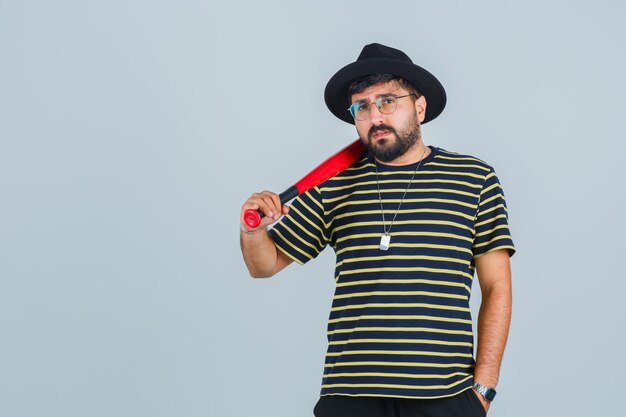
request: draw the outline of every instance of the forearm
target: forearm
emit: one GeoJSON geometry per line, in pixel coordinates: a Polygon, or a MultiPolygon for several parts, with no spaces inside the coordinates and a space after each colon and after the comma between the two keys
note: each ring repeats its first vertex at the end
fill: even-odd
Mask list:
{"type": "Polygon", "coordinates": [[[497,284],[482,290],[482,300],[478,320],[478,333],[476,362],[474,374],[475,381],[492,388],[497,385],[503,355],[508,336],[512,309],[512,296],[510,280],[504,279],[497,284]]]}
{"type": "Polygon", "coordinates": [[[266,278],[272,276],[275,272],[278,256],[276,246],[265,228],[260,228],[251,235],[247,234],[242,231],[240,233],[240,245],[245,263],[251,276],[255,278],[266,278]]]}

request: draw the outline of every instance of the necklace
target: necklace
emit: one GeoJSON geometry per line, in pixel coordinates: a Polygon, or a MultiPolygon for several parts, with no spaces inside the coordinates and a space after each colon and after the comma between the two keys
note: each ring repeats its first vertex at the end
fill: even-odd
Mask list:
{"type": "Polygon", "coordinates": [[[389,250],[391,237],[389,233],[398,214],[401,206],[416,174],[420,166],[426,152],[426,149],[422,155],[422,156],[418,162],[415,170],[411,178],[403,195],[396,211],[391,221],[390,225],[388,229],[386,227],[384,211],[378,176],[377,163],[376,159],[373,161],[375,162],[376,178],[378,192],[381,209],[383,224],[383,229],[384,233],[381,237],[379,249],[384,251],[389,250]]]}

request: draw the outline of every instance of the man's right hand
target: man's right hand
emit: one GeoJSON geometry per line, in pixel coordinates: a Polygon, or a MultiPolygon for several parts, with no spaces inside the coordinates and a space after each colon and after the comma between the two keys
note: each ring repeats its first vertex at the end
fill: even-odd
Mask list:
{"type": "Polygon", "coordinates": [[[262,192],[253,194],[242,206],[240,218],[242,232],[240,234],[240,241],[243,257],[251,276],[257,278],[264,278],[272,276],[294,261],[282,251],[278,250],[270,236],[266,231],[266,227],[279,219],[281,215],[287,214],[289,210],[288,206],[280,204],[280,200],[278,195],[269,191],[262,192]],[[260,225],[255,229],[250,228],[244,221],[243,218],[245,211],[250,209],[259,210],[264,214],[260,225]]]}
{"type": "Polygon", "coordinates": [[[243,205],[241,210],[240,217],[241,227],[246,231],[252,233],[259,229],[264,228],[278,220],[280,216],[288,213],[289,209],[288,205],[281,205],[279,196],[275,193],[266,190],[252,195],[248,199],[243,205]],[[244,212],[250,209],[255,210],[260,210],[264,215],[258,228],[254,229],[250,228],[244,221],[244,212]]]}

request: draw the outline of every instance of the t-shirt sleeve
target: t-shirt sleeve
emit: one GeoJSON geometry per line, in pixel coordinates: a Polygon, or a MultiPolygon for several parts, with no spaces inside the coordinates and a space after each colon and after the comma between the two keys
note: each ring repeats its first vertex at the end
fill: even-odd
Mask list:
{"type": "Polygon", "coordinates": [[[508,224],[508,213],[503,190],[495,173],[492,169],[487,175],[481,191],[477,213],[475,221],[475,231],[473,247],[474,258],[479,257],[489,252],[500,249],[508,249],[510,256],[514,254],[516,250],[514,246],[508,224]]]}
{"type": "Polygon", "coordinates": [[[268,231],[278,249],[298,263],[303,264],[316,257],[324,249],[328,242],[326,235],[326,228],[324,220],[324,210],[319,187],[314,187],[296,198],[292,203],[288,214],[284,216],[268,231]]]}

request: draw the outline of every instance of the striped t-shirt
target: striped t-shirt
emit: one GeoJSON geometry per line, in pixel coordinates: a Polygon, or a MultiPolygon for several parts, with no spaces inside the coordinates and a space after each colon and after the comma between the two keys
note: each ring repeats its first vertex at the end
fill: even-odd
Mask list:
{"type": "Polygon", "coordinates": [[[378,180],[387,229],[398,210],[390,232],[391,239],[389,249],[383,252],[379,247],[384,230],[373,156],[369,154],[341,173],[294,199],[288,214],[269,231],[278,248],[298,263],[303,264],[314,258],[329,244],[335,251],[337,258],[335,273],[336,288],[327,328],[329,345],[325,361],[321,395],[375,396],[415,398],[431,398],[451,396],[471,387],[474,367],[472,323],[469,302],[474,270],[474,259],[496,249],[507,249],[511,256],[515,250],[507,223],[507,210],[503,192],[492,167],[476,158],[431,147],[432,152],[422,163],[412,181],[416,166],[391,166],[378,163],[378,180]],[[399,210],[398,205],[411,182],[399,210]]]}

